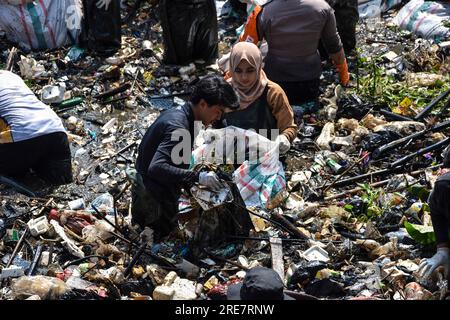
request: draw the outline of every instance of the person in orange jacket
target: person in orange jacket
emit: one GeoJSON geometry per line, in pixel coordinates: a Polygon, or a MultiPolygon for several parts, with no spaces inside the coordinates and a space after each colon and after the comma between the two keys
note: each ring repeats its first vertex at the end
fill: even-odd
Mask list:
{"type": "Polygon", "coordinates": [[[286,93],[292,105],[298,105],[313,101],[318,104],[321,64],[320,56],[318,51],[319,41],[322,40],[339,74],[341,84],[345,86],[349,83],[348,65],[339,35],[336,28],[336,20],[332,8],[323,0],[306,0],[302,1],[288,0],[276,0],[267,2],[264,6],[257,6],[249,16],[246,23],[244,31],[238,41],[245,41],[257,44],[264,39],[267,41],[269,49],[265,61],[264,69],[269,78],[278,83],[286,93]]]}

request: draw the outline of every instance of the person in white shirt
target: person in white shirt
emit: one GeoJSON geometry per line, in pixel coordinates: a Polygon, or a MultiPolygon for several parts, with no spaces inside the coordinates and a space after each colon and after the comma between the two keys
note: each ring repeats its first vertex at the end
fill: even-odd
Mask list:
{"type": "Polygon", "coordinates": [[[40,101],[28,87],[20,77],[9,71],[0,71],[0,175],[11,176],[23,175],[31,169],[48,182],[54,185],[66,184],[72,182],[72,175],[71,156],[68,138],[61,120],[51,108],[40,101]]]}

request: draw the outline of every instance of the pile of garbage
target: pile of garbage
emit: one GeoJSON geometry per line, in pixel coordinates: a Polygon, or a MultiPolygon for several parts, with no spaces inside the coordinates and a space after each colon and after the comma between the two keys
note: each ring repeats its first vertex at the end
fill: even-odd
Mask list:
{"type": "MultiPolygon", "coordinates": [[[[437,271],[431,279],[422,279],[417,273],[420,260],[433,255],[435,241],[427,199],[437,177],[441,173],[442,151],[449,143],[450,38],[428,37],[398,28],[399,10],[411,10],[412,4],[381,7],[375,20],[368,12],[358,25],[358,51],[349,61],[353,84],[346,89],[338,85],[331,65],[324,66],[321,90],[321,109],[316,113],[301,112],[298,116],[300,129],[291,149],[276,172],[285,183],[271,185],[271,196],[247,197],[239,186],[230,185],[228,190],[213,208],[203,207],[206,195],[199,193],[195,198],[197,209],[180,213],[178,228],[162,242],[154,243],[152,229],[141,230],[131,223],[129,169],[134,167],[138,147],[145,131],[162,111],[183,104],[198,77],[219,72],[217,65],[206,65],[200,61],[184,66],[164,65],[160,25],[154,3],[144,2],[134,18],[122,27],[121,47],[115,55],[104,58],[74,46],[49,51],[29,52],[19,49],[0,31],[0,67],[19,73],[32,90],[62,118],[70,137],[73,160],[74,183],[51,189],[33,175],[17,182],[0,176],[0,299],[99,299],[171,300],[226,299],[227,286],[243,281],[249,269],[259,266],[272,268],[279,274],[291,296],[296,299],[350,299],[439,300],[448,296],[447,280],[437,271]],[[242,232],[233,231],[236,218],[243,227],[242,232]]],[[[218,0],[220,52],[226,54],[237,37],[236,31],[246,18],[218,0]]],[[[126,8],[122,15],[132,12],[132,8],[126,8]]],[[[227,173],[224,165],[216,170],[227,173]]]]}

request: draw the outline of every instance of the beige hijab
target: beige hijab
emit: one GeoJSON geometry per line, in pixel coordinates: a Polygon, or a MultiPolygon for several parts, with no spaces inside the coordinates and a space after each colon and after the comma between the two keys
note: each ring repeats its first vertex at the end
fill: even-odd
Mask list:
{"type": "Polygon", "coordinates": [[[240,109],[244,109],[261,96],[268,82],[267,76],[262,69],[262,55],[258,47],[252,43],[248,42],[240,42],[233,46],[230,55],[230,71],[231,79],[229,80],[239,96],[240,100],[240,109]],[[234,74],[236,68],[242,60],[247,61],[250,65],[256,69],[257,76],[254,82],[245,86],[237,80],[234,74]]]}

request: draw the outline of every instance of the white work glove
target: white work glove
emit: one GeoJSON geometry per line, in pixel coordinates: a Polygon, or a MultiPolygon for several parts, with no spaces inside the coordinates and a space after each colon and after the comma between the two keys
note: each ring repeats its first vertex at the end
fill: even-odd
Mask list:
{"type": "Polygon", "coordinates": [[[103,7],[105,7],[105,11],[107,11],[110,4],[112,0],[98,0],[96,3],[97,8],[100,9],[103,7]]]}
{"type": "Polygon", "coordinates": [[[222,186],[222,185],[218,177],[214,172],[210,171],[208,172],[200,172],[199,179],[199,184],[208,187],[214,191],[215,191],[219,190],[222,186]]]}
{"type": "Polygon", "coordinates": [[[421,278],[428,279],[434,271],[440,266],[444,266],[444,276],[447,277],[449,269],[449,248],[442,247],[437,249],[437,253],[432,257],[428,259],[422,259],[418,270],[418,274],[421,278]]]}
{"type": "Polygon", "coordinates": [[[285,135],[282,134],[278,136],[275,141],[278,145],[280,154],[284,154],[290,150],[291,145],[289,141],[285,135]]]}

